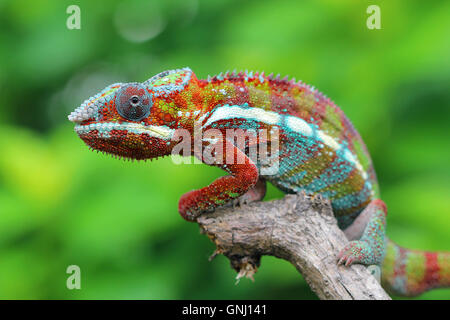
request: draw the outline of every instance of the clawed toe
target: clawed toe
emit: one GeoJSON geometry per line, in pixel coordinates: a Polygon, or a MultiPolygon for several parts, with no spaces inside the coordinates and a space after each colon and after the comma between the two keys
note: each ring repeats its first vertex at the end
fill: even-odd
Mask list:
{"type": "Polygon", "coordinates": [[[338,261],[337,265],[342,265],[349,266],[354,263],[357,263],[362,262],[363,258],[362,260],[363,252],[362,254],[364,244],[359,241],[352,241],[343,248],[339,253],[337,257],[338,261]]]}

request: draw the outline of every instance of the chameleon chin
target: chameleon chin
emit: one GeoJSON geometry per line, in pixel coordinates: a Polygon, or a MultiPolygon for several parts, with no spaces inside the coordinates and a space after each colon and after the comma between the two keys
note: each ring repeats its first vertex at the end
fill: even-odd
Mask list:
{"type": "Polygon", "coordinates": [[[185,220],[194,221],[200,215],[232,201],[259,201],[264,197],[267,181],[287,193],[296,193],[302,190],[309,194],[319,194],[330,200],[339,225],[351,242],[340,251],[338,263],[346,266],[356,263],[382,266],[382,284],[385,289],[398,295],[414,296],[433,288],[450,286],[450,253],[411,250],[400,247],[385,236],[387,207],[380,197],[378,184],[373,164],[362,138],[340,108],[332,101],[313,87],[297,81],[257,72],[228,72],[201,80],[188,68],[162,72],[141,83],[118,83],[110,85],[96,95],[88,99],[69,115],[69,120],[75,123],[75,131],[90,148],[121,157],[135,159],[151,159],[169,155],[176,144],[172,139],[177,129],[183,129],[194,135],[194,126],[205,131],[211,129],[219,130],[225,138],[227,129],[240,129],[254,132],[260,130],[279,133],[276,137],[269,134],[264,142],[270,144],[275,138],[279,144],[278,171],[271,175],[264,174],[260,160],[249,158],[248,149],[224,138],[214,141],[202,139],[202,149],[216,144],[222,149],[221,156],[208,165],[216,166],[229,173],[201,189],[192,191],[180,197],[179,212],[185,220]],[[241,162],[227,164],[227,155],[244,158],[241,162]]]}

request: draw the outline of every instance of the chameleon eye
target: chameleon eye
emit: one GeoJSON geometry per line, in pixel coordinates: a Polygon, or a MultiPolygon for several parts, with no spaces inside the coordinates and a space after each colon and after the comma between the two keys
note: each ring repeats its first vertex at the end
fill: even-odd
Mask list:
{"type": "Polygon", "coordinates": [[[132,96],[130,99],[130,104],[134,106],[138,106],[140,104],[140,100],[138,96],[134,95],[136,96],[132,96]]]}
{"type": "Polygon", "coordinates": [[[141,120],[145,118],[149,115],[152,104],[151,96],[143,86],[139,84],[130,84],[121,88],[117,94],[115,100],[115,104],[117,112],[123,117],[128,120],[137,121],[141,120]]]}

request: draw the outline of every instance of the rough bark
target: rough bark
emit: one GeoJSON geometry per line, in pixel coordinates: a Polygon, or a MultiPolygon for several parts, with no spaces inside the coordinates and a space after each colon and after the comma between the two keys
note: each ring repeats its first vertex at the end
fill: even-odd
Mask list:
{"type": "Polygon", "coordinates": [[[259,266],[261,255],[271,255],[288,261],[294,265],[320,299],[366,299],[377,300],[390,299],[379,283],[365,266],[356,264],[349,267],[338,266],[336,256],[339,251],[348,241],[342,231],[338,228],[336,220],[333,215],[329,202],[318,196],[312,198],[302,194],[287,196],[283,199],[265,202],[258,202],[236,208],[227,208],[218,210],[214,213],[201,216],[197,221],[202,229],[215,244],[217,248],[215,254],[223,254],[229,258],[232,266],[238,273],[237,279],[245,276],[251,279],[259,266]]]}

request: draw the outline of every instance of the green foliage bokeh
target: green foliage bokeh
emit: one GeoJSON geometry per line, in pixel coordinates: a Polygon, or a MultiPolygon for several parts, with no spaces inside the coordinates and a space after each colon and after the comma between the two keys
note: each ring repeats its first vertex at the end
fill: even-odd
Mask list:
{"type": "MultiPolygon", "coordinates": [[[[253,1],[200,0],[146,1],[0,1],[0,299],[183,299],[234,299],[315,299],[314,295],[293,267],[286,262],[265,256],[254,283],[245,280],[234,285],[235,273],[222,255],[209,264],[207,258],[215,248],[195,225],[182,220],[177,212],[178,199],[185,192],[206,185],[224,172],[204,165],[175,165],[167,158],[151,162],[124,162],[88,150],[74,132],[66,116],[85,99],[114,82],[143,81],[160,71],[188,66],[201,78],[230,69],[262,70],[292,76],[314,85],[340,105],[361,133],[373,157],[383,198],[388,205],[388,236],[405,247],[434,250],[450,250],[450,172],[449,117],[450,43],[448,39],[450,2],[440,1],[253,1]],[[66,268],[72,264],[81,266],[82,290],[68,290],[66,268]],[[75,3],[81,8],[81,30],[68,30],[66,7],[75,3]],[[366,26],[368,4],[379,4],[382,30],[369,30],[366,26]]],[[[426,299],[449,299],[450,290],[436,290],[419,297],[426,299]]],[[[267,199],[281,197],[282,193],[270,186],[267,199]]]]}

